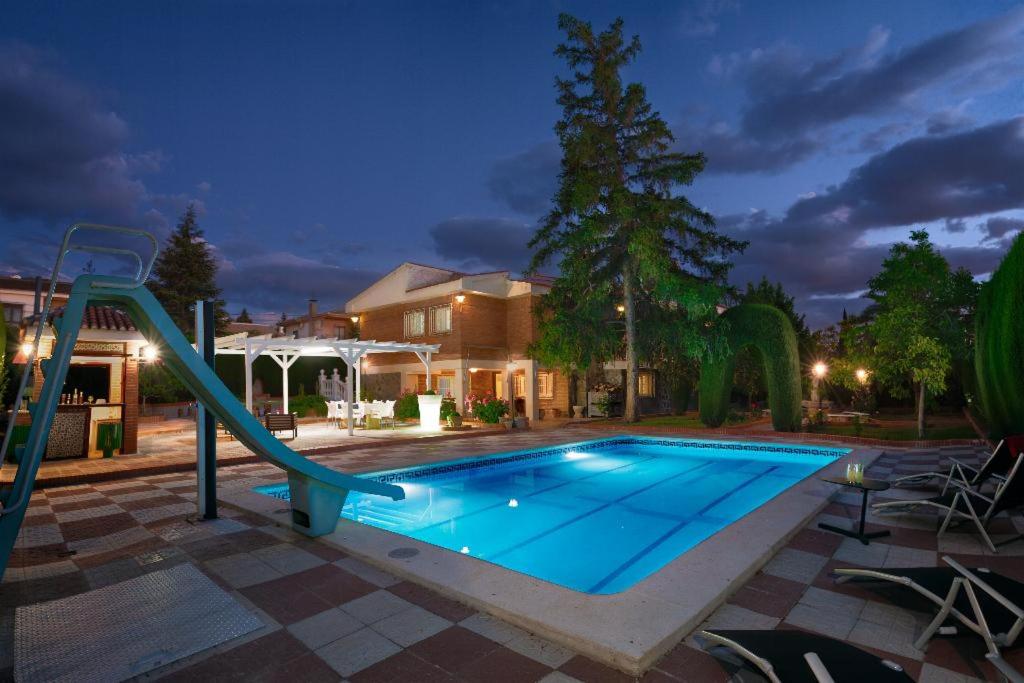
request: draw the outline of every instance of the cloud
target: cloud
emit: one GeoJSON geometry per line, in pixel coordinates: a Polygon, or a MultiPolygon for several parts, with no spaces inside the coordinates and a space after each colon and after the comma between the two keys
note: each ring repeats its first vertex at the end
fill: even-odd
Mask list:
{"type": "Polygon", "coordinates": [[[678,124],[673,131],[676,140],[675,149],[689,153],[700,151],[707,157],[707,173],[745,173],[758,172],[767,173],[780,171],[809,157],[821,148],[822,144],[820,140],[808,135],[797,135],[784,140],[763,141],[732,130],[725,122],[719,122],[706,127],[678,124]]]}
{"type": "Polygon", "coordinates": [[[969,127],[974,123],[973,119],[965,113],[970,101],[968,100],[954,107],[949,107],[934,113],[925,120],[926,133],[931,134],[942,135],[969,127]]]}
{"type": "MultiPolygon", "coordinates": [[[[746,252],[736,257],[732,280],[737,283],[759,280],[762,275],[779,277],[802,304],[821,294],[843,295],[861,290],[887,254],[889,246],[865,243],[866,234],[875,229],[926,224],[940,221],[958,228],[962,219],[1015,209],[1024,204],[1024,116],[948,136],[925,136],[909,140],[875,156],[851,171],[847,179],[819,194],[794,202],[780,218],[770,218],[762,211],[723,216],[718,221],[723,232],[751,242],[746,252]]],[[[986,245],[942,249],[954,267],[962,265],[977,273],[989,272],[1002,256],[1002,249],[986,245]]],[[[994,217],[985,223],[992,240],[1021,227],[1023,220],[994,217]]],[[[818,299],[807,315],[815,326],[829,322],[827,311],[837,312],[838,304],[818,299]]]]}
{"type": "Polygon", "coordinates": [[[492,196],[506,204],[513,211],[535,217],[547,213],[551,207],[551,201],[557,189],[557,180],[560,168],[561,153],[557,142],[553,140],[538,144],[518,154],[499,160],[494,164],[488,177],[487,186],[492,196]]]}
{"type": "Polygon", "coordinates": [[[967,224],[965,220],[961,218],[959,219],[952,219],[946,218],[944,228],[946,232],[955,234],[966,232],[967,224]]]}
{"type": "Polygon", "coordinates": [[[231,310],[247,307],[251,309],[295,312],[297,304],[309,298],[320,299],[323,309],[342,307],[347,300],[364,289],[383,274],[375,271],[340,267],[288,252],[270,251],[244,240],[227,240],[220,243],[220,251],[225,255],[219,264],[218,283],[231,310]]]}
{"type": "Polygon", "coordinates": [[[741,8],[738,0],[698,0],[689,5],[682,15],[680,23],[680,28],[684,34],[695,37],[704,37],[714,35],[719,30],[721,14],[736,12],[741,8]]]}
{"type": "Polygon", "coordinates": [[[833,57],[773,75],[764,67],[750,70],[748,77],[760,79],[755,83],[748,83],[749,89],[759,95],[746,110],[742,118],[744,131],[760,136],[787,136],[855,117],[886,111],[925,89],[956,77],[963,77],[995,64],[1020,58],[1024,36],[1024,6],[1000,16],[945,33],[863,67],[848,68],[849,59],[833,57]]]}
{"type": "Polygon", "coordinates": [[[494,268],[520,273],[527,266],[531,255],[527,245],[532,238],[536,228],[523,222],[502,218],[456,217],[440,222],[429,230],[437,255],[468,268],[494,268]]]}
{"type": "Polygon", "coordinates": [[[986,241],[995,240],[1001,240],[1010,233],[1018,231],[1024,230],[1024,219],[1020,218],[1000,217],[992,217],[987,219],[983,226],[986,241]]]}
{"type": "Polygon", "coordinates": [[[135,156],[123,150],[129,136],[128,126],[116,113],[105,108],[92,91],[58,73],[47,56],[24,45],[8,45],[0,49],[0,157],[0,212],[9,219],[61,220],[72,217],[97,221],[131,222],[147,192],[138,175],[159,171],[163,158],[157,151],[135,156]]]}

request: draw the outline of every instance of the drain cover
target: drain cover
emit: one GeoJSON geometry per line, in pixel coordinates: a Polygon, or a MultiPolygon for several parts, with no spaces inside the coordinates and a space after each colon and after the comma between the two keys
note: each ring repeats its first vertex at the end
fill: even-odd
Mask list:
{"type": "Polygon", "coordinates": [[[388,557],[396,559],[407,559],[418,555],[420,551],[417,549],[409,547],[404,547],[400,548],[397,548],[389,552],[388,557]]]}

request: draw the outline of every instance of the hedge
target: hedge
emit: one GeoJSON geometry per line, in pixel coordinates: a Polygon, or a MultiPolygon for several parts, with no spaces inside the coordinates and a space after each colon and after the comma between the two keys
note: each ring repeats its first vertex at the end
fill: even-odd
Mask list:
{"type": "Polygon", "coordinates": [[[1017,237],[999,267],[982,287],[977,306],[975,368],[981,412],[985,415],[992,437],[998,439],[1008,435],[1024,433],[1024,328],[1021,324],[1021,316],[1024,309],[1024,234],[1017,237]]]}
{"type": "Polygon", "coordinates": [[[730,350],[721,358],[705,359],[702,364],[700,382],[700,419],[707,426],[718,427],[728,418],[736,354],[742,348],[752,346],[758,350],[764,363],[773,427],[778,431],[798,431],[801,424],[801,373],[797,339],[791,324],[785,314],[773,306],[761,304],[742,304],[727,310],[720,318],[727,323],[726,335],[730,350]]]}

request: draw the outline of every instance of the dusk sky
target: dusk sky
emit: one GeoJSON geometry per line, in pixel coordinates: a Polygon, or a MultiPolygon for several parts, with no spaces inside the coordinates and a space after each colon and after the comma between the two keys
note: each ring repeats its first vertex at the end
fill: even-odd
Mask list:
{"type": "Polygon", "coordinates": [[[189,201],[197,204],[207,239],[216,247],[228,310],[300,313],[311,295],[333,308],[405,259],[466,270],[521,270],[528,260],[527,243],[554,190],[559,158],[552,127],[559,116],[552,80],[564,67],[554,56],[557,14],[566,11],[602,27],[621,14],[628,34],[639,34],[645,49],[626,77],[644,83],[651,101],[674,129],[680,150],[705,152],[709,167],[686,193],[717,217],[722,230],[752,242],[732,271],[736,285],[765,276],[784,283],[814,328],[864,306],[859,296],[893,241],[906,238],[912,227],[925,226],[951,262],[982,276],[994,268],[1024,219],[1024,5],[1008,2],[755,2],[751,0],[697,0],[690,2],[50,2],[6,2],[0,31],[0,273],[46,274],[52,266],[57,240],[72,219],[148,227],[164,237],[189,201]]]}

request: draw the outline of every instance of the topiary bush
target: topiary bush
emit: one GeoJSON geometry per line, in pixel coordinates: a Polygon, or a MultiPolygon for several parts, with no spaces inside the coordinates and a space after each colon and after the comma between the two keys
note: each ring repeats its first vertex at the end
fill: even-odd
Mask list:
{"type": "Polygon", "coordinates": [[[407,419],[418,419],[420,416],[419,411],[417,394],[413,392],[405,392],[400,395],[394,408],[394,414],[396,419],[404,420],[407,419]]]}
{"type": "Polygon", "coordinates": [[[991,436],[998,439],[1008,435],[1024,433],[1024,332],[1020,319],[1024,307],[1024,232],[1015,239],[999,267],[982,287],[977,304],[975,370],[981,411],[987,420],[991,436]]]}
{"type": "Polygon", "coordinates": [[[742,304],[727,310],[720,318],[727,323],[726,336],[730,349],[723,357],[707,359],[702,364],[699,390],[701,422],[715,428],[725,422],[729,414],[729,404],[735,365],[735,354],[744,347],[752,346],[759,350],[765,366],[765,373],[773,426],[778,431],[798,431],[801,423],[801,377],[797,338],[789,320],[783,312],[773,306],[761,304],[742,304]]]}
{"type": "Polygon", "coordinates": [[[448,417],[454,414],[458,414],[456,402],[454,397],[449,394],[442,398],[442,401],[440,407],[440,418],[442,422],[447,421],[448,417]]]}

